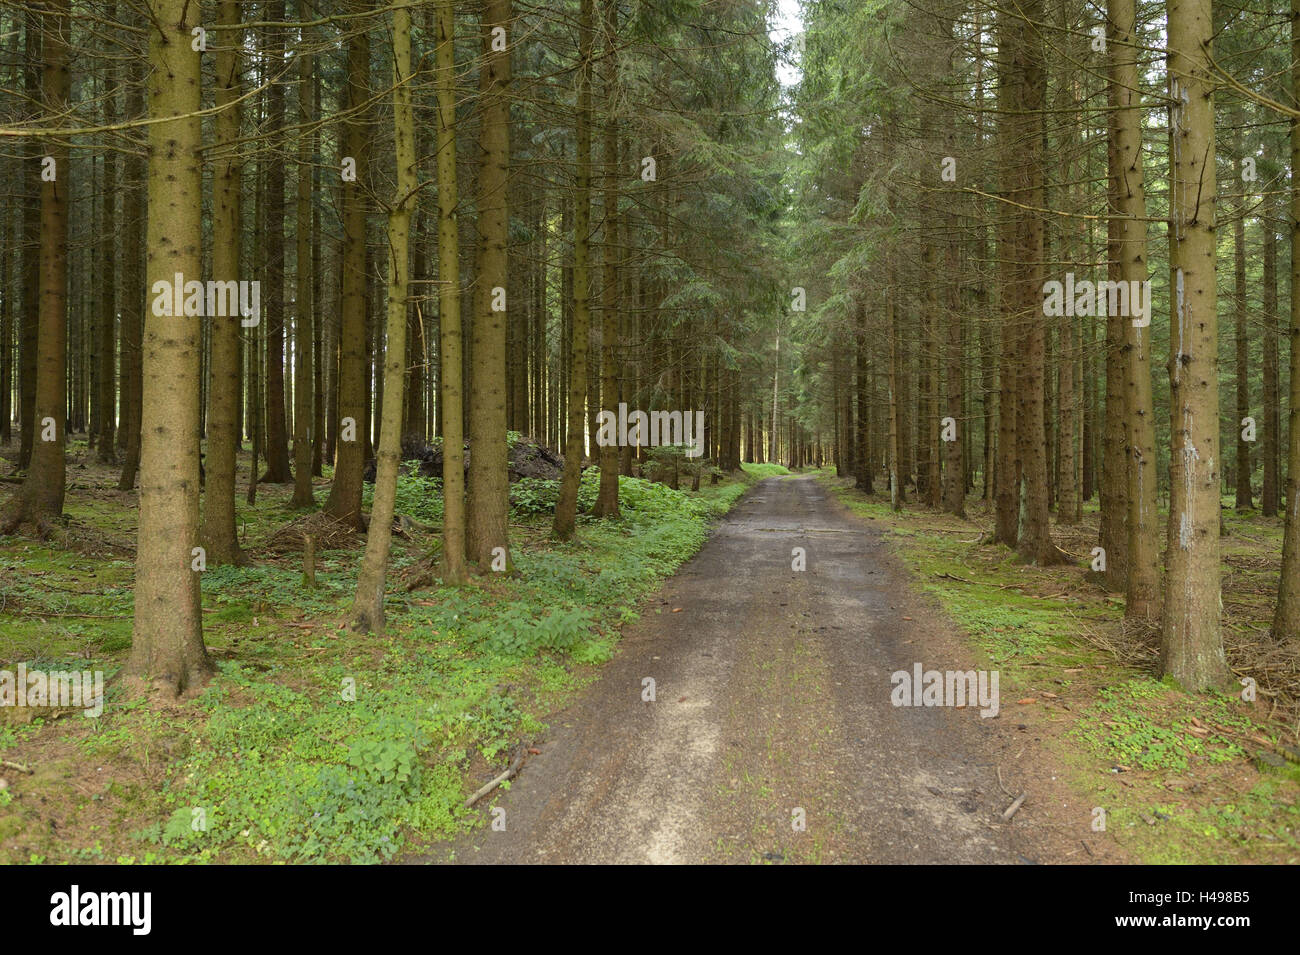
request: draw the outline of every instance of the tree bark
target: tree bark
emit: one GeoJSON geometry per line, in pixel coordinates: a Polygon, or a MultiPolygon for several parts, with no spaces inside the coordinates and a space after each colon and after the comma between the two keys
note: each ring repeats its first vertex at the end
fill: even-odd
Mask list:
{"type": "Polygon", "coordinates": [[[489,572],[498,556],[509,570],[507,400],[506,361],[508,311],[523,304],[507,298],[504,309],[498,309],[499,296],[507,296],[508,190],[510,167],[509,115],[511,0],[486,0],[482,22],[482,67],[480,73],[481,114],[478,231],[478,271],[474,290],[471,358],[470,455],[467,513],[466,558],[481,572],[489,572]]]}
{"type": "MultiPolygon", "coordinates": [[[[175,696],[196,692],[215,672],[203,642],[198,568],[199,466],[198,403],[200,316],[157,315],[151,306],[144,321],[141,475],[132,650],[123,671],[129,691],[175,696]]],[[[197,279],[201,271],[200,59],[191,49],[191,28],[199,22],[199,9],[187,0],[151,0],[149,118],[162,121],[149,126],[148,287],[152,291],[169,286],[176,274],[197,279]]]]}
{"type": "MultiPolygon", "coordinates": [[[[39,172],[44,151],[39,140],[31,140],[24,171],[22,226],[23,248],[20,266],[23,278],[19,349],[20,353],[20,382],[19,401],[20,441],[18,470],[26,470],[30,465],[36,431],[36,390],[40,320],[41,214],[42,193],[39,172]]],[[[31,103],[41,103],[41,77],[42,41],[38,14],[32,9],[26,15],[24,61],[24,90],[31,103]]]]}
{"type": "Polygon", "coordinates": [[[1264,329],[1262,337],[1263,363],[1263,408],[1264,416],[1262,457],[1263,461],[1263,473],[1261,493],[1261,512],[1264,517],[1276,517],[1279,510],[1281,441],[1277,258],[1277,247],[1274,200],[1270,198],[1266,203],[1266,211],[1261,220],[1263,236],[1263,317],[1264,329]]]}
{"type": "MultiPolygon", "coordinates": [[[[605,110],[603,187],[604,219],[602,237],[601,353],[600,410],[616,415],[619,398],[618,383],[620,378],[618,341],[619,323],[619,271],[618,267],[619,195],[617,183],[618,161],[618,128],[615,116],[615,97],[617,85],[617,0],[602,0],[604,36],[604,78],[605,110]]],[[[619,449],[614,443],[599,448],[600,487],[592,513],[598,518],[619,518],[619,449]]]]}
{"type": "MultiPolygon", "coordinates": [[[[342,180],[343,243],[339,374],[337,405],[338,423],[335,442],[335,469],[331,489],[323,510],[337,520],[362,528],[362,477],[364,466],[364,432],[368,430],[365,382],[367,366],[366,218],[365,184],[368,180],[368,113],[362,113],[368,98],[370,46],[366,31],[357,27],[348,41],[347,103],[350,114],[343,124],[343,166],[349,158],[355,162],[355,180],[342,180]]],[[[359,14],[372,8],[369,0],[359,0],[352,9],[359,14]]]]}
{"type": "MultiPolygon", "coordinates": [[[[97,285],[100,296],[98,339],[97,404],[98,408],[97,461],[102,464],[114,464],[116,459],[116,314],[117,308],[115,274],[117,235],[117,158],[115,150],[106,150],[103,157],[103,204],[100,279],[97,285]]],[[[111,85],[118,72],[109,64],[106,75],[106,87],[103,98],[103,121],[106,126],[115,125],[117,89],[111,85]]],[[[117,19],[117,3],[110,0],[107,17],[111,22],[117,19]]]]}
{"type": "MultiPolygon", "coordinates": [[[[266,288],[264,293],[266,326],[265,413],[266,429],[264,447],[266,470],[261,479],[264,483],[282,484],[291,482],[285,403],[286,397],[284,368],[285,348],[285,164],[275,156],[267,165],[264,226],[266,239],[266,288]]],[[[274,78],[267,91],[267,126],[276,133],[284,129],[285,111],[285,93],[283,84],[274,78]]],[[[277,26],[265,28],[270,32],[269,55],[274,70],[278,72],[285,59],[285,29],[277,26]]],[[[268,20],[278,23],[285,19],[285,0],[270,0],[266,15],[268,20]]]]}
{"type": "MultiPolygon", "coordinates": [[[[306,130],[313,117],[313,65],[311,55],[300,54],[298,65],[299,122],[303,128],[299,134],[297,165],[296,242],[295,284],[293,453],[294,491],[290,506],[294,508],[311,508],[315,506],[312,481],[313,442],[319,438],[312,430],[315,376],[314,365],[313,320],[315,312],[312,270],[312,161],[311,136],[306,130]]],[[[304,20],[311,19],[305,0],[299,0],[299,17],[304,20]]],[[[304,30],[303,45],[310,44],[310,37],[304,30]]]]}
{"type": "MultiPolygon", "coordinates": [[[[123,306],[121,315],[122,337],[121,357],[122,421],[118,434],[125,437],[124,456],[117,489],[127,491],[134,489],[139,465],[142,411],[142,357],[144,268],[143,264],[146,215],[145,160],[140,154],[127,155],[124,164],[125,193],[123,203],[124,224],[123,257],[123,306]]],[[[133,120],[144,114],[144,66],[142,57],[132,59],[129,69],[130,78],[126,98],[126,115],[133,120]]]]}
{"type": "MultiPolygon", "coordinates": [[[[1151,372],[1150,314],[1140,319],[1124,316],[1124,346],[1126,361],[1125,413],[1128,429],[1127,544],[1126,617],[1155,623],[1160,612],[1156,450],[1151,372]]],[[[1147,224],[1141,144],[1142,117],[1139,99],[1135,0],[1109,0],[1110,98],[1111,111],[1110,194],[1112,208],[1111,233],[1115,239],[1119,280],[1125,283],[1147,281],[1147,224]]]]}
{"type": "MultiPolygon", "coordinates": [[[[32,452],[24,484],[0,512],[0,535],[12,533],[20,524],[31,523],[42,537],[48,532],[49,522],[62,517],[65,492],[66,461],[65,454],[68,295],[67,290],[69,198],[71,191],[70,150],[66,143],[51,139],[45,147],[45,155],[52,164],[52,177],[41,175],[48,162],[40,159],[29,173],[41,176],[39,252],[39,324],[37,338],[32,452]]],[[[71,87],[69,39],[71,27],[70,0],[50,0],[44,19],[42,88],[42,103],[49,116],[62,116],[67,109],[71,87]]]]}
{"type": "Polygon", "coordinates": [[[406,367],[406,333],[408,304],[410,224],[417,193],[417,179],[414,119],[411,88],[411,19],[409,3],[394,7],[392,28],[394,140],[396,175],[394,204],[390,208],[387,233],[389,254],[386,345],[384,352],[385,384],[374,496],[366,545],[348,625],[355,632],[384,632],[384,594],[389,558],[400,455],[406,367]]]}
{"type": "Polygon", "coordinates": [[[1171,440],[1169,537],[1160,669],[1191,691],[1224,685],[1229,677],[1220,632],[1220,468],[1215,255],[1216,197],[1213,87],[1210,59],[1212,30],[1211,0],[1168,0],[1168,71],[1170,78],[1171,183],[1170,188],[1171,332],[1170,336],[1171,440]]]}
{"type": "Polygon", "coordinates": [[[573,225],[573,326],[567,415],[568,419],[566,450],[560,492],[553,523],[553,536],[562,541],[572,538],[576,524],[577,501],[584,450],[586,417],[589,310],[589,276],[592,96],[593,0],[581,0],[579,27],[580,62],[578,76],[576,134],[577,149],[573,225]]]}
{"type": "MultiPolygon", "coordinates": [[[[1285,485],[1285,514],[1283,551],[1278,600],[1272,623],[1272,633],[1275,639],[1294,643],[1300,640],[1300,372],[1300,294],[1295,294],[1300,287],[1300,184],[1293,179],[1290,188],[1291,270],[1291,312],[1288,332],[1290,341],[1290,368],[1287,467],[1285,485]]],[[[1300,102],[1300,0],[1291,0],[1291,54],[1292,58],[1290,104],[1294,110],[1300,102]]],[[[1290,128],[1291,169],[1300,169],[1300,118],[1292,116],[1290,128]]]]}
{"type": "MultiPolygon", "coordinates": [[[[244,318],[238,314],[210,317],[211,345],[208,432],[203,500],[204,506],[202,535],[209,562],[216,564],[241,564],[247,562],[236,535],[235,488],[238,450],[240,444],[239,397],[242,384],[240,332],[244,318]]],[[[243,168],[239,150],[241,77],[239,59],[244,40],[238,0],[222,0],[218,10],[220,30],[216,55],[216,137],[224,148],[214,155],[212,232],[212,276],[215,281],[238,281],[240,271],[242,245],[241,202],[243,168]]]]}
{"type": "MultiPolygon", "coordinates": [[[[1234,330],[1234,358],[1236,411],[1234,429],[1236,435],[1235,472],[1235,506],[1239,509],[1253,509],[1251,444],[1244,436],[1244,419],[1250,415],[1249,386],[1249,363],[1246,273],[1245,198],[1239,202],[1233,230],[1234,241],[1233,298],[1234,330]]],[[[1234,143],[1236,155],[1237,181],[1245,188],[1241,175],[1241,159],[1244,154],[1241,131],[1242,118],[1238,109],[1234,143]]]]}
{"type": "Polygon", "coordinates": [[[439,212],[440,396],[443,445],[444,526],[442,564],[444,582],[455,585],[467,580],[465,561],[465,485],[463,452],[462,331],[460,306],[459,249],[457,210],[455,81],[453,0],[439,0],[436,9],[436,26],[437,168],[439,212]]]}

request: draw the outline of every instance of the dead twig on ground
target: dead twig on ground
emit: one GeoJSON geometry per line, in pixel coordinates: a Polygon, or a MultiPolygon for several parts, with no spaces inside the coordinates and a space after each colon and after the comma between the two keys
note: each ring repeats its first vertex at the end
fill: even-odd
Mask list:
{"type": "Polygon", "coordinates": [[[521,745],[516,755],[506,770],[482,787],[467,799],[464,805],[464,809],[470,809],[478,801],[491,792],[502,783],[514,777],[519,771],[527,754],[527,748],[521,745]]]}

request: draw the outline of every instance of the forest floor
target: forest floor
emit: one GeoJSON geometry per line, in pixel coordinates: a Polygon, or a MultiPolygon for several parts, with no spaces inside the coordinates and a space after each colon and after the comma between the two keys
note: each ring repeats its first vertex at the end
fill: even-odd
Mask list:
{"type": "Polygon", "coordinates": [[[767,479],[722,521],[704,548],[655,595],[665,614],[647,615],[624,631],[617,657],[571,706],[556,715],[511,791],[496,802],[505,812],[505,831],[485,827],[426,857],[429,861],[576,863],[1009,863],[1126,861],[1113,839],[1088,831],[1090,805],[1073,798],[1042,752],[1043,731],[1012,713],[984,719],[978,707],[894,707],[890,674],[914,669],[965,670],[982,665],[956,628],[910,589],[908,572],[883,543],[881,532],[853,516],[811,476],[767,479]],[[1030,795],[1008,823],[1000,818],[1021,791],[1030,795]],[[642,691],[646,677],[655,679],[653,702],[642,691]],[[800,547],[807,569],[795,570],[800,547]]]}
{"type": "MultiPolygon", "coordinates": [[[[577,539],[561,546],[548,539],[557,482],[533,481],[512,486],[512,555],[518,573],[485,577],[464,588],[406,589],[405,582],[439,546],[438,534],[420,530],[441,524],[440,482],[405,473],[400,480],[397,511],[418,523],[394,539],[385,635],[357,635],[341,629],[365,541],[361,534],[317,554],[317,588],[304,587],[301,549],[288,548],[283,530],[309,513],[289,509],[292,486],[259,486],[256,507],[245,504],[247,456],[241,461],[237,516],[249,567],[208,567],[202,580],[205,639],[220,672],[196,700],[161,706],[121,698],[112,680],[130,648],[137,495],[116,490],[117,468],[96,465],[83,440],[70,443],[66,518],[52,541],[0,538],[0,669],[103,671],[108,683],[103,715],[89,719],[76,709],[0,707],[0,862],[117,862],[127,863],[383,861],[411,842],[423,846],[477,824],[479,814],[462,806],[466,796],[499,771],[519,744],[542,730],[541,716],[563,705],[612,656],[620,627],[639,617],[645,597],[706,541],[710,525],[758,478],[784,469],[766,466],[693,492],[622,478],[622,520],[602,522],[580,515],[577,539]]],[[[585,473],[579,503],[589,508],[599,479],[595,470],[585,473]]],[[[9,473],[16,447],[0,447],[0,472],[9,473]]],[[[328,491],[329,469],[314,489],[319,503],[328,491]]]]}
{"type": "Polygon", "coordinates": [[[1221,694],[1189,695],[1156,678],[1158,632],[1123,621],[1123,596],[1107,592],[1089,566],[1098,534],[1095,503],[1076,527],[1053,526],[1054,542],[1077,562],[1048,568],[1023,565],[1008,549],[989,543],[994,519],[985,503],[969,497],[964,520],[910,503],[895,514],[884,494],[864,495],[828,471],[819,478],[838,498],[880,532],[910,570],[914,586],[933,607],[967,634],[970,645],[1000,671],[1004,719],[1023,724],[1040,745],[1043,760],[1093,812],[1075,824],[1090,849],[1093,813],[1104,809],[1107,840],[1132,861],[1155,863],[1300,863],[1300,767],[1295,763],[1300,701],[1296,699],[1300,653],[1267,640],[1280,567],[1282,521],[1226,508],[1223,513],[1223,633],[1229,664],[1238,676],[1253,676],[1259,685],[1255,702],[1221,694]]]}
{"type": "MultiPolygon", "coordinates": [[[[1152,679],[1154,635],[1124,631],[1121,603],[1085,569],[1096,519],[1057,535],[1079,566],[1028,568],[980,537],[989,517],[973,499],[968,521],[912,506],[897,514],[828,473],[769,480],[741,499],[755,480],[784,470],[749,464],[749,474],[692,493],[624,478],[621,521],[580,520],[578,540],[561,546],[547,539],[554,489],[545,482],[514,486],[511,523],[516,576],[483,578],[468,588],[406,591],[403,582],[438,545],[422,528],[441,522],[438,482],[404,474],[396,508],[419,523],[395,540],[386,635],[361,637],[340,629],[364,539],[318,554],[318,587],[303,587],[301,558],[276,533],[305,514],[288,509],[291,487],[260,486],[255,508],[239,497],[239,519],[252,566],[208,569],[203,576],[205,636],[220,673],[197,700],[160,707],[120,699],[110,681],[104,714],[0,707],[0,862],[554,861],[909,862],[1300,862],[1300,772],[1260,761],[1296,740],[1285,675],[1294,662],[1259,650],[1275,587],[1281,523],[1225,511],[1225,636],[1234,668],[1260,674],[1260,701],[1183,694],[1152,679]],[[924,669],[999,671],[1000,714],[983,719],[977,707],[891,707],[891,672],[924,669]],[[468,810],[463,800],[515,758],[526,757],[521,774],[468,810]],[[1000,817],[1020,792],[1027,797],[1008,823],[1000,817]],[[794,547],[806,549],[806,572],[793,571],[794,547]]],[[[116,491],[116,469],[94,465],[82,441],[70,446],[67,518],[59,540],[0,539],[0,668],[102,669],[110,679],[130,648],[135,495],[116,491]]],[[[583,502],[595,497],[593,473],[585,475],[583,502]]]]}
{"type": "MultiPolygon", "coordinates": [[[[479,828],[413,861],[454,862],[938,862],[943,863],[1300,862],[1300,772],[1252,762],[1290,734],[1267,715],[1276,707],[1217,696],[1190,697],[1152,679],[1149,647],[1123,635],[1121,607],[1078,567],[1025,568],[1003,549],[980,543],[981,512],[968,522],[917,509],[899,513],[826,474],[766,480],[730,513],[706,547],[656,595],[667,614],[646,617],[626,629],[617,659],[535,741],[539,752],[479,828]],[[977,707],[894,707],[889,675],[919,663],[927,670],[997,669],[1002,711],[986,719],[977,707]],[[805,550],[806,572],[791,569],[797,547],[805,550]],[[1022,792],[1026,798],[1008,822],[1002,818],[1022,792]],[[646,677],[655,679],[653,702],[642,691],[646,677]]],[[[1095,539],[1096,525],[1064,530],[1058,544],[1095,539]]],[[[1233,563],[1226,582],[1239,602],[1250,589],[1233,563]]],[[[1236,527],[1228,554],[1255,540],[1236,527]]],[[[1229,625],[1244,624],[1239,606],[1229,625]]]]}

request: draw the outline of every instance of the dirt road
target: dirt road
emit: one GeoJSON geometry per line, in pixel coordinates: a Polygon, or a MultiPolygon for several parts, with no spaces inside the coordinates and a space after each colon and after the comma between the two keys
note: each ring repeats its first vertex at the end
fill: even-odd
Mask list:
{"type": "Polygon", "coordinates": [[[997,718],[981,718],[978,707],[894,707],[890,674],[921,663],[928,670],[966,670],[975,660],[932,604],[910,594],[907,576],[874,529],[848,514],[811,478],[773,478],[758,484],[718,527],[702,551],[671,580],[642,619],[626,631],[618,655],[570,707],[553,717],[549,732],[511,790],[493,801],[506,812],[504,832],[485,826],[425,860],[464,863],[673,863],[718,862],[1020,863],[1048,862],[1062,844],[1078,848],[1087,828],[1087,806],[1072,805],[1036,758],[1032,736],[1003,709],[997,718]],[[999,818],[1011,801],[1002,788],[1031,795],[1010,823],[999,818]],[[791,570],[796,547],[806,550],[806,571],[791,570]],[[646,677],[654,680],[654,702],[646,701],[646,677]]]}

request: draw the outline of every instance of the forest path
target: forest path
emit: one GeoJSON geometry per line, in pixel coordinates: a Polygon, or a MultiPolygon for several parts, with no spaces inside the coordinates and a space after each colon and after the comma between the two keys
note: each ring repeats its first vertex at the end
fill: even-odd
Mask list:
{"type": "Polygon", "coordinates": [[[891,673],[922,663],[925,669],[964,670],[974,665],[963,642],[932,605],[912,594],[906,572],[883,544],[880,533],[846,512],[814,479],[803,477],[765,479],[737,504],[696,557],[668,581],[639,621],[625,631],[616,657],[566,709],[551,716],[549,730],[509,791],[484,801],[506,809],[504,832],[485,826],[415,861],[470,863],[636,863],[723,862],[1008,863],[1064,860],[1088,829],[1087,806],[1073,805],[1013,715],[981,719],[978,707],[893,707],[891,673]],[[1031,794],[1010,824],[999,819],[1011,801],[996,779],[999,766],[1007,790],[1031,794]],[[807,570],[791,570],[794,547],[806,548],[807,570]],[[655,679],[655,702],[642,700],[645,677],[655,679]],[[804,811],[805,831],[793,828],[796,808],[804,811]]]}

